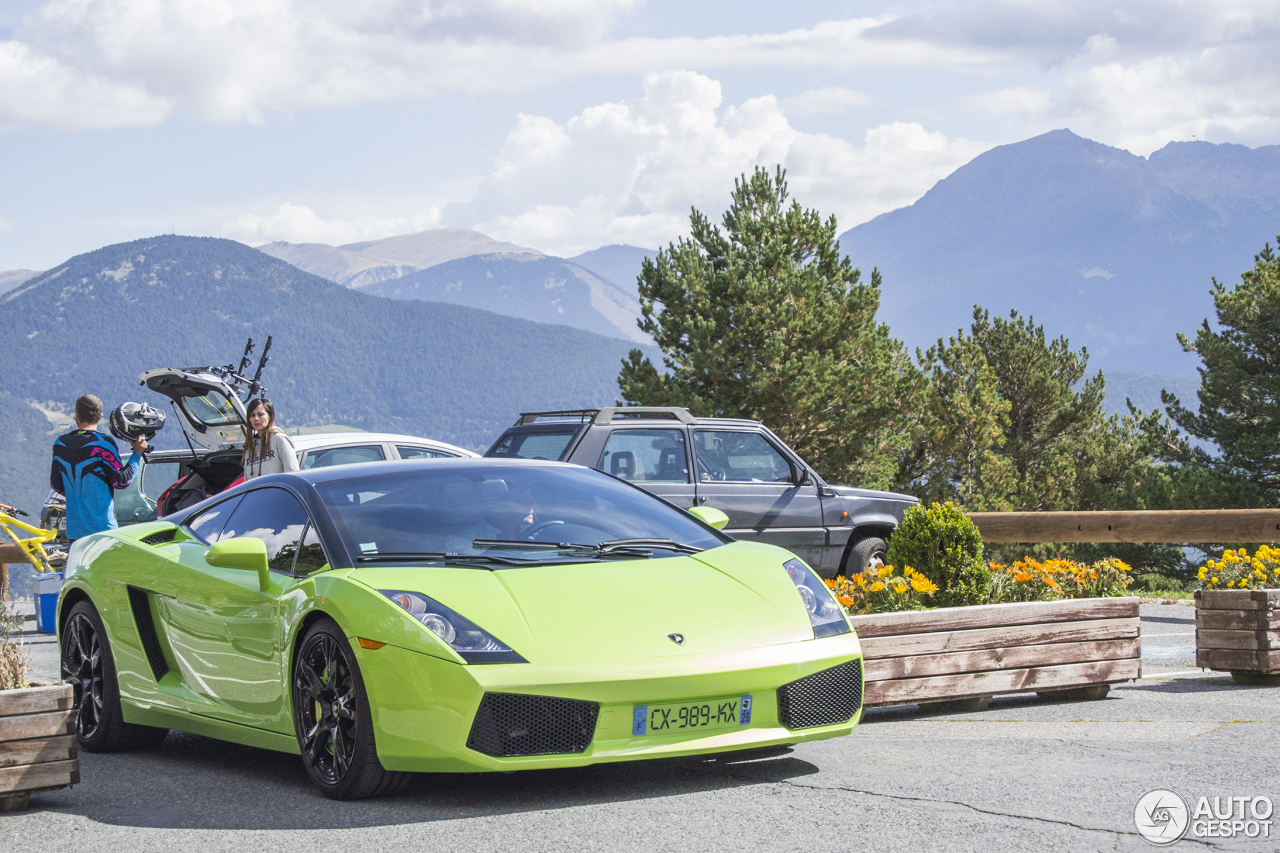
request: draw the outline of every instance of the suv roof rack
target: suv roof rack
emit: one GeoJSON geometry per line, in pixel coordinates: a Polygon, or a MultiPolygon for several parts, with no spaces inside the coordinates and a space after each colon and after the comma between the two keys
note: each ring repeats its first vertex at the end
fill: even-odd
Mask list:
{"type": "Polygon", "coordinates": [[[527,425],[535,423],[540,419],[570,419],[575,418],[582,422],[591,421],[598,426],[611,423],[616,416],[631,417],[641,416],[648,417],[663,417],[675,419],[684,424],[692,424],[696,421],[687,408],[675,407],[655,407],[629,406],[627,407],[607,407],[596,409],[581,409],[522,413],[515,425],[527,425]]]}

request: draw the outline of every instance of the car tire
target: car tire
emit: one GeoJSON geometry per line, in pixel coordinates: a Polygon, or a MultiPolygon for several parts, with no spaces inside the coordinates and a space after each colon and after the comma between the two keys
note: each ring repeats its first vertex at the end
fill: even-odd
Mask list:
{"type": "Polygon", "coordinates": [[[79,747],[85,751],[99,753],[152,748],[164,740],[168,733],[168,729],[124,722],[113,655],[102,620],[91,602],[86,600],[75,603],[61,628],[61,662],[63,678],[74,685],[75,730],[79,747]]]}
{"type": "Polygon", "coordinates": [[[846,576],[859,573],[870,567],[878,568],[887,562],[887,545],[884,540],[878,537],[865,537],[855,541],[849,550],[840,574],[846,576]]]}
{"type": "Polygon", "coordinates": [[[371,716],[367,696],[355,655],[344,634],[331,619],[322,619],[311,626],[300,641],[293,668],[292,687],[295,729],[304,766],[313,783],[325,796],[339,800],[353,800],[396,793],[408,784],[412,774],[385,770],[378,759],[371,716]]]}

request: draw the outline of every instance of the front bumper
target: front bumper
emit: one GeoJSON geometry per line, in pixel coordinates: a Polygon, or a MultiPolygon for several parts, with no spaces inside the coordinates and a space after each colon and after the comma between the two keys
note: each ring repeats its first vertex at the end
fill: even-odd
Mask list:
{"type": "Polygon", "coordinates": [[[847,723],[792,730],[780,722],[776,690],[786,684],[862,657],[856,635],[852,634],[754,649],[570,666],[544,666],[525,664],[464,666],[389,645],[373,651],[354,645],[370,702],[380,763],[388,770],[422,772],[465,772],[585,766],[595,763],[713,753],[817,740],[851,733],[862,715],[861,706],[847,723]],[[467,748],[468,735],[484,694],[488,692],[536,695],[600,703],[594,736],[584,751],[571,754],[495,757],[467,748]],[[690,734],[632,735],[633,713],[635,706],[744,695],[755,697],[751,723],[739,729],[690,734]]]}

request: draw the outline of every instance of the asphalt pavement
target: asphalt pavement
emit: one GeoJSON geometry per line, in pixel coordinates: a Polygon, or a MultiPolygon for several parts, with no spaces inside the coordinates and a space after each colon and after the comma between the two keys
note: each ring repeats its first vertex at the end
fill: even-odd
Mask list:
{"type": "MultiPolygon", "coordinates": [[[[151,851],[364,850],[521,851],[597,850],[602,851],[1070,851],[1155,849],[1137,835],[1133,815],[1138,799],[1153,789],[1172,789],[1194,809],[1200,797],[1267,797],[1280,804],[1280,687],[1238,686],[1225,676],[1194,668],[1194,610],[1186,605],[1143,605],[1144,679],[1114,688],[1107,699],[1086,702],[1051,702],[1032,697],[997,698],[985,712],[929,715],[912,706],[870,711],[852,736],[771,753],[605,765],[582,769],[496,774],[421,775],[397,797],[354,803],[333,803],[313,791],[297,758],[175,733],[151,753],[81,756],[82,782],[73,789],[38,795],[27,813],[0,814],[0,851],[103,850],[151,851]]],[[[1183,839],[1170,849],[1280,850],[1280,839],[1183,839]]],[[[31,648],[41,674],[56,674],[56,648],[47,639],[31,648]]]]}

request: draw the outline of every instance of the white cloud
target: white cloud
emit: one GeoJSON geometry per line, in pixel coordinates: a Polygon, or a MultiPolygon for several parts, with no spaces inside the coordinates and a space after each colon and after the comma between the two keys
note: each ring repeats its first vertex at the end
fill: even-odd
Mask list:
{"type": "Polygon", "coordinates": [[[915,200],[933,184],[989,146],[928,132],[918,123],[895,122],[868,131],[861,147],[828,135],[802,133],[791,126],[773,95],[722,108],[720,83],[690,70],[646,74],[643,99],[588,107],[562,125],[546,117],[521,116],[505,143],[493,172],[470,203],[445,209],[445,219],[503,239],[561,254],[572,254],[613,242],[655,247],[686,233],[691,204],[716,220],[727,206],[734,179],[758,166],[787,168],[792,193],[803,205],[838,215],[843,229],[915,200]]]}
{"type": "Polygon", "coordinates": [[[870,38],[888,19],[837,20],[787,32],[694,38],[614,37],[618,21],[639,4],[636,0],[320,0],[51,0],[26,18],[9,50],[23,56],[22,73],[10,74],[19,101],[42,109],[12,110],[11,123],[58,128],[150,124],[174,108],[214,122],[260,121],[273,113],[461,91],[527,88],[570,77],[604,73],[635,73],[691,65],[702,67],[982,67],[999,57],[990,50],[930,43],[916,38],[870,38]]]}
{"type": "Polygon", "coordinates": [[[254,245],[277,241],[297,243],[325,243],[336,245],[381,238],[423,230],[439,224],[440,212],[436,207],[409,217],[364,218],[359,220],[323,219],[309,206],[285,202],[271,215],[245,214],[224,224],[221,230],[223,236],[254,245]]]}
{"type": "Polygon", "coordinates": [[[781,103],[784,112],[790,115],[808,115],[838,113],[843,112],[852,107],[869,103],[872,99],[865,93],[838,86],[834,86],[808,90],[797,95],[784,99],[781,103]]]}
{"type": "Polygon", "coordinates": [[[168,102],[129,82],[97,76],[16,41],[2,41],[0,45],[0,131],[22,126],[62,130],[130,125],[153,125],[162,120],[171,107],[168,102]]]}

